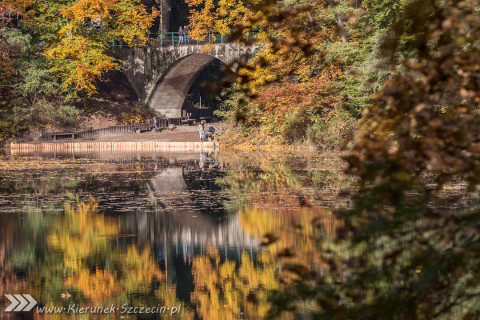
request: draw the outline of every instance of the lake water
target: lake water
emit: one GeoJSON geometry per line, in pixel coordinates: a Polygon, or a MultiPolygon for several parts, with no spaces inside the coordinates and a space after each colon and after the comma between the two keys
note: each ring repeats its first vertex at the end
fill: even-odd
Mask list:
{"type": "Polygon", "coordinates": [[[223,152],[194,154],[33,154],[19,155],[5,154],[0,157],[0,294],[30,294],[39,304],[29,312],[3,312],[10,303],[4,300],[0,306],[0,319],[164,319],[259,319],[266,315],[270,306],[268,298],[286,279],[281,268],[285,262],[303,263],[320,272],[327,271],[314,235],[320,231],[333,238],[337,222],[331,213],[331,208],[347,205],[348,201],[337,197],[338,192],[349,184],[348,178],[341,173],[342,161],[334,155],[273,155],[223,152]],[[277,255],[286,248],[296,253],[293,257],[280,259],[277,255]],[[323,224],[321,229],[312,227],[312,221],[323,224]]]}

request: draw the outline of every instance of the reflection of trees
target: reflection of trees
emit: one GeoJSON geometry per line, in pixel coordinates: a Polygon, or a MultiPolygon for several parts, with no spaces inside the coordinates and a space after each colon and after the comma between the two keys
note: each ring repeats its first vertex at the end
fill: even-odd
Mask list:
{"type": "Polygon", "coordinates": [[[329,262],[332,256],[330,252],[334,250],[349,255],[348,249],[344,246],[338,246],[332,241],[336,236],[336,229],[341,226],[341,222],[333,215],[331,210],[320,208],[286,209],[269,210],[252,207],[247,207],[239,213],[242,227],[246,232],[263,238],[266,249],[279,268],[276,278],[281,285],[269,292],[270,300],[274,302],[269,312],[275,315],[277,304],[287,304],[290,308],[297,309],[298,313],[308,315],[315,309],[315,305],[310,301],[295,303],[292,298],[288,296],[292,287],[296,288],[300,284],[296,293],[302,295],[310,290],[310,286],[316,279],[318,274],[323,281],[336,281],[340,279],[333,277],[329,262]]]}
{"type": "MultiPolygon", "coordinates": [[[[351,181],[341,170],[345,163],[336,155],[324,155],[320,157],[301,157],[289,155],[269,156],[253,154],[244,158],[235,158],[226,160],[229,164],[226,176],[218,182],[223,185],[231,198],[236,199],[233,204],[239,209],[239,221],[243,231],[268,244],[262,254],[267,255],[274,264],[272,267],[277,270],[276,277],[272,281],[276,283],[268,292],[274,308],[278,304],[286,304],[293,308],[301,309],[300,313],[308,317],[316,305],[310,301],[303,303],[284,303],[275,299],[292,299],[284,289],[295,287],[298,282],[305,287],[299,289],[308,291],[309,285],[318,279],[310,279],[309,275],[319,275],[325,281],[341,281],[341,278],[331,276],[332,272],[330,268],[331,251],[341,252],[346,255],[350,254],[345,246],[338,247],[332,240],[336,235],[336,229],[341,225],[330,210],[319,208],[317,204],[326,204],[330,206],[339,206],[338,190],[350,187],[351,181]]],[[[254,291],[251,298],[261,300],[254,291]]],[[[275,308],[270,311],[276,313],[275,308]]]]}
{"type": "MultiPolygon", "coordinates": [[[[45,221],[35,225],[35,215],[27,215],[25,233],[35,233],[36,241],[43,243],[46,236],[48,247],[40,249],[31,244],[16,251],[14,261],[16,268],[25,272],[26,282],[31,284],[25,286],[25,290],[46,306],[59,306],[71,303],[79,304],[84,307],[89,306],[102,306],[113,304],[120,307],[124,302],[131,306],[177,306],[182,303],[181,319],[193,319],[192,311],[186,308],[183,302],[176,299],[175,286],[167,286],[165,279],[165,272],[160,269],[156,262],[148,244],[141,247],[131,241],[123,241],[130,235],[121,235],[122,221],[119,217],[107,216],[99,212],[95,200],[87,203],[79,202],[75,205],[66,205],[63,215],[44,213],[45,221]],[[35,252],[28,260],[20,257],[29,256],[31,251],[35,252]],[[71,299],[62,300],[67,292],[71,299]],[[38,227],[47,225],[51,227],[38,229],[38,227]]],[[[61,314],[56,316],[48,315],[35,315],[41,318],[49,319],[53,317],[69,319],[72,315],[61,314]]],[[[84,315],[86,320],[89,315],[84,315]]]]}
{"type": "MultiPolygon", "coordinates": [[[[318,196],[314,188],[322,183],[328,187],[335,183],[336,173],[323,171],[320,162],[306,158],[275,157],[231,158],[225,156],[228,167],[227,177],[219,178],[223,173],[216,169],[205,170],[202,177],[197,167],[178,169],[179,177],[186,180],[186,190],[176,190],[163,195],[165,204],[173,209],[169,214],[144,215],[142,211],[131,215],[113,216],[99,213],[95,202],[77,203],[62,210],[63,214],[30,214],[22,226],[25,235],[36,234],[35,238],[24,237],[31,247],[19,250],[16,257],[36,291],[35,298],[50,305],[61,305],[73,300],[85,306],[105,303],[145,305],[178,305],[176,286],[167,284],[165,272],[159,268],[159,258],[155,259],[150,248],[152,243],[165,249],[165,264],[169,277],[177,281],[170,257],[175,251],[169,252],[167,241],[185,235],[193,245],[215,243],[204,256],[194,256],[192,266],[194,289],[190,296],[199,316],[204,319],[259,319],[267,314],[270,304],[267,298],[273,291],[281,290],[283,281],[291,283],[298,279],[289,272],[288,263],[299,263],[312,266],[317,270],[327,270],[323,250],[328,244],[314,239],[334,234],[333,230],[336,223],[327,210],[313,208],[318,196]],[[222,220],[223,216],[214,214],[204,215],[191,208],[211,208],[219,187],[229,191],[242,205],[237,217],[222,220]],[[242,252],[236,260],[225,260],[218,248],[220,244],[234,250],[244,244],[243,239],[234,237],[237,231],[246,239],[252,237],[257,244],[265,234],[274,234],[279,240],[259,252],[242,252]],[[296,255],[279,264],[277,256],[285,247],[294,248],[296,255]],[[61,300],[61,294],[67,291],[72,295],[71,300],[61,300]],[[322,229],[316,229],[311,221],[315,216],[322,229]],[[275,210],[258,210],[258,204],[267,206],[275,210]],[[138,237],[120,234],[125,231],[138,237]],[[45,236],[48,246],[43,246],[45,236]],[[257,204],[248,207],[244,203],[257,204]],[[189,201],[189,196],[198,202],[189,201]],[[37,220],[43,216],[45,221],[37,220]]],[[[118,202],[122,205],[138,206],[138,202],[127,202],[122,192],[134,186],[123,182],[134,176],[143,182],[152,181],[146,172],[139,175],[98,176],[91,180],[87,175],[80,183],[109,204],[118,202]]],[[[165,190],[171,190],[172,176],[165,175],[165,190]]],[[[182,319],[193,318],[191,309],[183,309],[182,319]]],[[[59,206],[57,202],[51,212],[58,212],[59,206]]],[[[218,197],[217,203],[223,204],[224,198],[218,197]]]]}
{"type": "Polygon", "coordinates": [[[194,257],[192,272],[194,276],[195,290],[191,296],[191,300],[197,306],[197,311],[202,318],[212,320],[219,319],[260,319],[266,315],[269,308],[267,297],[268,291],[277,288],[278,283],[275,277],[276,271],[276,265],[272,256],[269,252],[259,253],[255,264],[246,252],[242,253],[240,265],[238,267],[235,261],[227,260],[221,262],[218,250],[213,247],[208,247],[206,255],[194,257]]]}
{"type": "Polygon", "coordinates": [[[134,245],[128,246],[125,252],[111,248],[112,239],[119,234],[120,230],[119,220],[112,217],[106,217],[96,211],[97,204],[93,202],[87,204],[79,203],[77,208],[66,207],[64,217],[55,223],[48,237],[48,243],[50,247],[61,251],[67,276],[65,283],[65,287],[73,287],[80,291],[88,298],[96,302],[101,302],[112,297],[128,293],[149,292],[153,282],[162,280],[165,276],[156,264],[148,248],[140,250],[134,245]],[[95,267],[92,272],[92,260],[95,267]]]}
{"type": "Polygon", "coordinates": [[[325,266],[321,252],[321,245],[318,240],[327,236],[333,237],[338,223],[332,215],[331,211],[321,208],[317,208],[290,210],[266,210],[254,207],[250,208],[246,208],[239,213],[241,226],[247,233],[252,234],[260,238],[266,235],[275,235],[275,241],[272,245],[268,246],[269,251],[276,255],[286,248],[295,248],[295,256],[288,259],[291,263],[292,260],[319,269],[325,266]]]}
{"type": "Polygon", "coordinates": [[[192,301],[203,319],[260,319],[266,316],[270,308],[269,296],[281,289],[284,283],[294,283],[298,278],[290,267],[299,265],[323,272],[328,269],[325,260],[329,258],[322,252],[332,246],[327,237],[333,237],[338,223],[329,210],[318,208],[314,209],[310,208],[291,210],[282,209],[276,210],[264,210],[253,207],[240,211],[239,218],[242,229],[248,234],[261,238],[265,235],[274,234],[277,240],[273,244],[258,252],[256,259],[252,259],[247,253],[243,252],[239,263],[229,260],[221,261],[217,248],[209,247],[205,256],[198,256],[194,258],[192,272],[194,276],[195,290],[192,294],[192,301]],[[277,255],[287,256],[281,263],[278,259],[277,255]],[[295,249],[287,252],[285,248],[295,249]]]}
{"type": "Polygon", "coordinates": [[[314,204],[320,204],[330,206],[339,206],[338,191],[350,187],[351,181],[341,170],[346,164],[339,156],[334,154],[320,156],[302,157],[291,154],[277,154],[269,155],[253,153],[243,158],[233,155],[224,156],[224,160],[229,164],[226,170],[226,176],[218,181],[232,198],[236,198],[235,204],[240,208],[242,204],[254,201],[259,205],[290,206],[296,207],[314,204]]]}
{"type": "MultiPolygon", "coordinates": [[[[17,221],[13,219],[2,220],[0,224],[0,292],[0,296],[6,293],[14,292],[18,292],[25,284],[23,280],[18,278],[14,271],[12,269],[12,263],[10,257],[15,245],[19,239],[16,239],[15,232],[17,228],[17,221]]],[[[1,310],[0,312],[0,318],[2,315],[1,310]]]]}

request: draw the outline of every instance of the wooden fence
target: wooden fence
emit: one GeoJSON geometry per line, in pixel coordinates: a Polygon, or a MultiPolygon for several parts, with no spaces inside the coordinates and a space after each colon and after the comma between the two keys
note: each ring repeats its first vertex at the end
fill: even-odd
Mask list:
{"type": "MultiPolygon", "coordinates": [[[[148,131],[152,129],[150,125],[146,123],[141,123],[139,124],[132,124],[112,126],[106,128],[94,129],[83,131],[68,133],[64,133],[65,137],[68,138],[72,137],[72,135],[76,138],[89,137],[95,135],[107,134],[111,133],[132,132],[137,132],[137,130],[144,131],[148,131]]],[[[158,128],[168,128],[170,124],[177,125],[182,125],[183,118],[162,118],[157,120],[159,121],[158,128]]],[[[41,136],[40,140],[52,140],[54,137],[57,138],[63,133],[53,132],[44,132],[41,136]]]]}

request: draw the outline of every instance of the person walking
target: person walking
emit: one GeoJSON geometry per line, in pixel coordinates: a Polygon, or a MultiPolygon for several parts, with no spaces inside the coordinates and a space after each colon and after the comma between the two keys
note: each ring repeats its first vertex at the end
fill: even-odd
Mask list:
{"type": "Polygon", "coordinates": [[[183,30],[184,36],[184,38],[185,44],[189,44],[190,43],[189,34],[189,30],[188,26],[184,26],[183,30]]]}
{"type": "Polygon", "coordinates": [[[210,124],[208,130],[209,131],[205,133],[204,138],[205,142],[206,140],[207,142],[209,137],[214,135],[215,131],[214,125],[210,124]]]}
{"type": "Polygon", "coordinates": [[[158,121],[155,116],[154,116],[152,120],[150,121],[150,125],[152,129],[153,132],[157,132],[159,128],[158,125],[158,121]]]}
{"type": "Polygon", "coordinates": [[[180,26],[179,29],[178,34],[179,32],[179,38],[178,45],[183,44],[184,38],[184,29],[183,31],[182,26],[180,26]]]}
{"type": "Polygon", "coordinates": [[[205,122],[201,121],[198,127],[199,137],[200,135],[200,141],[203,141],[204,129],[204,123],[205,122]]]}

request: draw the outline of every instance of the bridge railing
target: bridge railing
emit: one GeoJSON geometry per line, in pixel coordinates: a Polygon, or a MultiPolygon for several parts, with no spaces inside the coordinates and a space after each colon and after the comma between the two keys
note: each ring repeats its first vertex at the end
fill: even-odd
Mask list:
{"type": "MultiPolygon", "coordinates": [[[[191,45],[203,45],[209,43],[227,43],[231,42],[228,35],[224,35],[217,33],[209,31],[204,40],[194,40],[189,37],[184,35],[180,36],[180,32],[167,32],[160,34],[153,33],[148,36],[147,46],[168,46],[191,45]]],[[[121,39],[115,39],[112,43],[112,47],[125,48],[130,46],[121,39]]],[[[256,33],[250,33],[246,35],[246,41],[254,41],[257,39],[255,37],[256,33]]]]}

